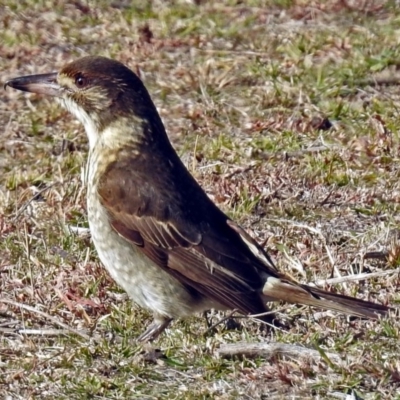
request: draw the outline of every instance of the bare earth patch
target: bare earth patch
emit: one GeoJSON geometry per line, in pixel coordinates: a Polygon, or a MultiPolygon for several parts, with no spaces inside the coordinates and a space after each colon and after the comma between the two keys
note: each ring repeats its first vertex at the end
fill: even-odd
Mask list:
{"type": "MultiPolygon", "coordinates": [[[[116,58],[137,72],[146,84],[160,112],[173,143],[187,165],[213,200],[268,249],[280,268],[302,282],[311,282],[336,292],[395,306],[398,302],[400,252],[399,113],[400,10],[396,1],[269,1],[235,1],[73,2],[28,0],[19,2],[0,0],[0,59],[1,83],[14,76],[55,71],[66,62],[88,54],[116,58]]],[[[0,398],[21,399],[332,399],[336,398],[399,399],[400,378],[399,312],[382,321],[359,320],[315,309],[284,304],[273,305],[288,327],[271,330],[252,320],[238,319],[241,328],[229,329],[222,323],[209,332],[202,316],[174,323],[149,352],[134,342],[151,316],[134,306],[100,266],[87,229],[85,191],[81,183],[81,168],[87,156],[86,136],[78,122],[48,99],[9,90],[1,92],[0,113],[1,134],[0,147],[0,398]],[[234,357],[222,352],[227,344],[243,344],[234,357]],[[263,349],[248,353],[248,343],[262,343],[263,349]]],[[[211,321],[216,323],[224,314],[211,312],[211,321]]]]}

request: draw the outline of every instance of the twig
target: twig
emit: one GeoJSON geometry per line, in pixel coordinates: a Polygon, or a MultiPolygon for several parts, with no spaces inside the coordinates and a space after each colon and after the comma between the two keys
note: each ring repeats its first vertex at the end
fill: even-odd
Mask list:
{"type": "MultiPolygon", "coordinates": [[[[19,323],[21,321],[17,320],[9,320],[11,321],[7,321],[0,323],[0,328],[2,327],[11,326],[19,323]]],[[[9,315],[6,313],[0,313],[0,316],[4,316],[6,318],[13,318],[13,316],[9,315]]]]}
{"type": "Polygon", "coordinates": [[[371,251],[373,252],[369,252],[365,253],[364,257],[362,258],[367,259],[378,259],[383,261],[387,261],[389,257],[389,252],[387,251],[371,251]]]}
{"type": "Polygon", "coordinates": [[[51,184],[42,189],[41,189],[31,197],[31,199],[26,202],[17,212],[13,219],[12,218],[12,223],[15,223],[17,220],[30,204],[39,196],[46,191],[50,189],[54,186],[60,183],[61,182],[55,182],[51,184]]]}
{"type": "Polygon", "coordinates": [[[245,173],[249,171],[255,167],[256,167],[256,164],[253,164],[245,167],[241,167],[237,168],[233,171],[225,175],[224,178],[229,179],[233,177],[234,175],[242,173],[245,173]]]}
{"type": "Polygon", "coordinates": [[[0,332],[4,334],[11,335],[26,335],[47,336],[56,336],[67,335],[71,332],[69,330],[61,329],[35,329],[15,328],[0,328],[0,332]]]}
{"type": "Polygon", "coordinates": [[[299,158],[305,156],[303,155],[318,153],[330,150],[334,150],[338,148],[335,147],[319,146],[313,146],[315,147],[311,147],[291,152],[283,151],[274,153],[268,152],[263,152],[259,154],[260,158],[261,158],[265,160],[276,159],[282,159],[299,158]]]}
{"type": "Polygon", "coordinates": [[[322,206],[326,204],[333,193],[334,193],[335,189],[331,189],[333,190],[330,190],[327,196],[320,202],[320,206],[322,206]]]}
{"type": "Polygon", "coordinates": [[[215,323],[209,327],[205,333],[206,334],[210,332],[216,327],[225,321],[231,318],[238,310],[236,309],[234,309],[227,315],[223,318],[222,318],[215,323]]]}
{"type": "Polygon", "coordinates": [[[370,273],[364,273],[353,275],[344,276],[335,278],[325,279],[319,279],[313,283],[309,283],[310,286],[321,286],[325,284],[334,284],[353,281],[357,281],[369,279],[388,275],[398,273],[400,273],[400,268],[395,269],[387,271],[382,271],[370,273]]]}
{"type": "Polygon", "coordinates": [[[8,299],[2,298],[0,298],[0,303],[8,304],[17,307],[19,307],[25,310],[38,314],[54,323],[54,324],[59,326],[65,330],[75,334],[87,340],[89,340],[92,338],[90,336],[86,334],[72,328],[56,319],[56,318],[42,311],[35,309],[35,308],[28,305],[16,302],[8,299]]]}
{"type": "MultiPolygon", "coordinates": [[[[303,347],[299,345],[292,345],[280,343],[253,343],[239,342],[241,343],[222,344],[218,350],[218,354],[223,357],[235,357],[233,356],[253,358],[254,357],[262,357],[266,359],[269,359],[275,356],[284,356],[296,358],[310,358],[318,360],[324,359],[321,355],[319,351],[303,347]]],[[[336,362],[342,362],[341,358],[336,354],[332,353],[325,353],[326,356],[336,362]]]]}
{"type": "Polygon", "coordinates": [[[217,54],[234,54],[252,56],[266,56],[267,54],[268,53],[252,51],[231,50],[217,49],[219,50],[209,49],[195,49],[203,53],[207,53],[212,54],[216,53],[217,54]]]}
{"type": "Polygon", "coordinates": [[[68,331],[70,330],[60,329],[16,329],[15,332],[19,334],[27,335],[48,336],[55,336],[66,335],[71,332],[68,331]]]}

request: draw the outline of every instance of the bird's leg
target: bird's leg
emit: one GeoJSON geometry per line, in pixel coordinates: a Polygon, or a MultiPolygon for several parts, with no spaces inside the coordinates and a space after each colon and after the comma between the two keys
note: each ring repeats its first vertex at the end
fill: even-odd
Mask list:
{"type": "Polygon", "coordinates": [[[172,320],[172,318],[168,318],[168,317],[157,314],[154,314],[154,318],[152,322],[146,330],[145,332],[140,335],[137,339],[138,342],[143,342],[141,343],[149,342],[153,341],[158,338],[159,335],[165,330],[172,320]]]}
{"type": "Polygon", "coordinates": [[[207,310],[203,312],[202,315],[205,318],[207,327],[209,329],[211,328],[212,324],[211,325],[211,320],[209,318],[209,310],[207,310]]]}

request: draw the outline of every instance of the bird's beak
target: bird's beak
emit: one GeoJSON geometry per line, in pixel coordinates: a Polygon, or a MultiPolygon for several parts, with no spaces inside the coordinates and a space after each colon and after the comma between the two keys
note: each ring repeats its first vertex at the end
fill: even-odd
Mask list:
{"type": "Polygon", "coordinates": [[[35,93],[58,97],[62,96],[59,84],[57,82],[57,73],[49,73],[47,74],[32,75],[15,78],[8,81],[4,84],[4,90],[8,86],[18,90],[35,93]]]}

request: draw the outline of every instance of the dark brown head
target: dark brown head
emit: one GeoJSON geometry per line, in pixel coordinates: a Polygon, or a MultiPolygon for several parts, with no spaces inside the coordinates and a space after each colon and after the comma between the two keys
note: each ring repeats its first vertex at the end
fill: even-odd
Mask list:
{"type": "Polygon", "coordinates": [[[85,127],[91,146],[96,143],[99,135],[109,127],[123,122],[133,125],[142,124],[151,126],[151,130],[163,130],[161,121],[149,94],[141,81],[133,72],[121,63],[104,57],[88,56],[77,60],[64,66],[59,73],[27,76],[13,79],[7,82],[4,86],[9,86],[20,90],[54,96],[59,100],[61,104],[79,119],[85,127]]]}

